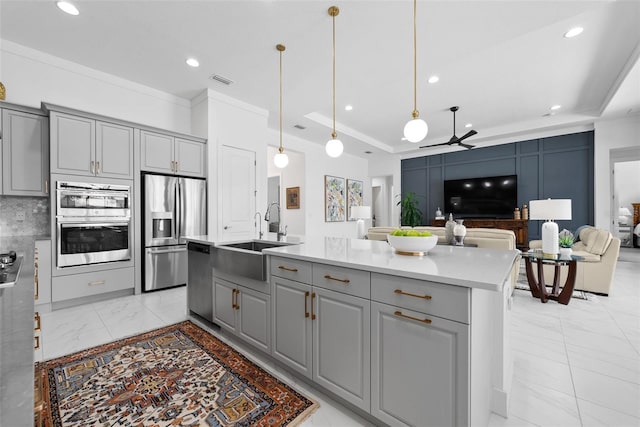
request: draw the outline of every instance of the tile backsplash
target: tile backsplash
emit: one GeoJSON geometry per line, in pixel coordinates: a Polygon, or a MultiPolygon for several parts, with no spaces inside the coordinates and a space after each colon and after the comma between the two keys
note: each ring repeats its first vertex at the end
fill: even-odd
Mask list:
{"type": "Polygon", "coordinates": [[[39,236],[47,236],[51,234],[50,220],[49,198],[45,197],[0,196],[0,237],[13,236],[24,236],[28,235],[39,236]],[[24,219],[21,218],[24,213],[24,219]]]}

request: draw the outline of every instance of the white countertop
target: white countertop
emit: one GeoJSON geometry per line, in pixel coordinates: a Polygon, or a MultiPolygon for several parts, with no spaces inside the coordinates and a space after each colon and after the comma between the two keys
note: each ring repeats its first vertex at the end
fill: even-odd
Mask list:
{"type": "MultiPolygon", "coordinates": [[[[313,262],[325,263],[343,267],[359,269],[368,271],[442,283],[459,286],[497,291],[502,290],[518,254],[519,250],[501,250],[495,249],[438,245],[424,256],[416,256],[398,255],[385,241],[363,240],[334,237],[326,237],[322,239],[314,239],[304,243],[265,249],[262,253],[313,262]]],[[[187,240],[214,246],[222,242],[213,240],[207,236],[192,236],[187,240]]]]}
{"type": "MultiPolygon", "coordinates": [[[[279,242],[277,238],[277,233],[273,233],[269,232],[264,235],[262,239],[256,239],[258,238],[250,239],[250,238],[231,240],[224,240],[216,239],[212,236],[206,235],[186,236],[185,239],[188,241],[214,246],[221,244],[226,244],[240,242],[244,242],[252,240],[270,242],[279,242]]],[[[283,240],[279,241],[282,243],[286,243],[299,244],[305,240],[302,236],[293,235],[283,236],[283,240]]]]}

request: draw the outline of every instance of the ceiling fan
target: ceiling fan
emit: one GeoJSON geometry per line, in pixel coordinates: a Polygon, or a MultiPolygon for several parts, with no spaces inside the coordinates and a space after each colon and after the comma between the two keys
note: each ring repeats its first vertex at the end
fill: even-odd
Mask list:
{"type": "Polygon", "coordinates": [[[457,144],[468,149],[475,147],[472,145],[462,143],[462,141],[468,138],[477,134],[478,132],[474,130],[471,130],[465,134],[461,137],[457,137],[455,133],[455,115],[459,108],[458,106],[454,106],[449,109],[453,112],[453,135],[448,142],[431,145],[422,146],[418,148],[427,148],[440,146],[457,144]]]}

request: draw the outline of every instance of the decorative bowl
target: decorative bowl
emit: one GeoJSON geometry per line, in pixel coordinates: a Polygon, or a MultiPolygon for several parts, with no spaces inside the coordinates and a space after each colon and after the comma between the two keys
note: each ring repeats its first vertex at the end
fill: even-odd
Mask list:
{"type": "Polygon", "coordinates": [[[423,255],[435,247],[438,241],[438,236],[434,235],[430,236],[394,236],[389,234],[387,237],[389,244],[395,249],[396,253],[411,255],[423,255]]]}

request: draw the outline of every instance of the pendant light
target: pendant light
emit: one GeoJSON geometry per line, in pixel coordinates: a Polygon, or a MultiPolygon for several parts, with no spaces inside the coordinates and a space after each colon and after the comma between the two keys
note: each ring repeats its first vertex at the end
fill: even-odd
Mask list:
{"type": "Polygon", "coordinates": [[[279,106],[279,146],[278,153],[274,157],[274,163],[276,167],[281,168],[285,168],[288,164],[289,160],[287,154],[284,153],[284,149],[282,143],[282,118],[283,114],[282,109],[283,102],[282,89],[282,52],[286,49],[284,45],[280,44],[276,44],[276,48],[279,52],[279,68],[280,66],[279,81],[280,88],[279,97],[280,101],[279,106]]]}
{"type": "Polygon", "coordinates": [[[417,38],[416,33],[416,18],[417,0],[414,0],[413,21],[413,36],[414,72],[414,109],[412,113],[413,120],[408,121],[404,128],[404,136],[409,142],[416,143],[422,141],[426,136],[428,132],[428,126],[426,122],[419,118],[419,113],[417,110],[417,51],[416,43],[417,38]]]}
{"type": "Polygon", "coordinates": [[[336,91],[335,52],[335,18],[339,13],[339,9],[337,6],[333,6],[328,9],[328,13],[333,19],[333,100],[332,98],[333,106],[333,130],[331,136],[332,139],[327,142],[325,148],[326,152],[330,157],[337,158],[343,153],[343,145],[341,141],[337,139],[335,114],[336,106],[336,99],[335,95],[336,91]]]}

